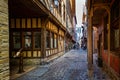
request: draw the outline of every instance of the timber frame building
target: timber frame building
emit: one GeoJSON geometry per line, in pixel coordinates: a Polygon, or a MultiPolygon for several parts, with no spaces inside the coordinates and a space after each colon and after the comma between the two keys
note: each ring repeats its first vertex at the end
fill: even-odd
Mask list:
{"type": "Polygon", "coordinates": [[[104,68],[109,74],[112,74],[109,76],[113,77],[114,80],[119,80],[120,78],[120,0],[86,0],[87,10],[87,15],[88,37],[88,56],[89,72],[92,73],[91,70],[92,72],[93,57],[93,53],[96,48],[92,46],[94,45],[92,44],[97,45],[98,59],[98,64],[99,66],[104,68]],[[92,34],[95,29],[97,33],[92,34]],[[95,39],[96,34],[98,39],[95,39]],[[97,41],[94,41],[95,40],[97,41]]]}
{"type": "Polygon", "coordinates": [[[66,47],[65,49],[65,44],[69,45],[69,47],[72,47],[72,44],[75,43],[74,36],[74,29],[76,24],[75,7],[75,0],[27,0],[2,0],[0,3],[0,13],[3,13],[1,14],[0,15],[0,66],[3,66],[1,67],[0,68],[1,72],[0,73],[0,79],[6,79],[4,80],[10,79],[10,73],[12,73],[12,70],[16,68],[16,67],[13,66],[18,66],[19,64],[19,62],[20,56],[16,57],[19,53],[16,53],[19,51],[22,56],[23,62],[21,62],[25,65],[33,65],[35,66],[42,63],[51,61],[52,60],[64,54],[66,47]],[[68,40],[69,43],[64,43],[68,41],[64,41],[67,40],[68,40]],[[71,14],[69,13],[67,12],[71,12],[71,14]],[[70,30],[66,29],[69,28],[70,30]],[[69,22],[69,26],[68,24],[69,22]]]}

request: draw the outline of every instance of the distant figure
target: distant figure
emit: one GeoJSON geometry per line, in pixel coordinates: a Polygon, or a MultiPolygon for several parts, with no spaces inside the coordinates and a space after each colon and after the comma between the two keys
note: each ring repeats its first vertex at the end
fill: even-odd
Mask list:
{"type": "Polygon", "coordinates": [[[73,46],[73,49],[79,49],[79,43],[75,43],[73,46]]]}
{"type": "Polygon", "coordinates": [[[88,49],[87,48],[87,38],[84,37],[82,40],[81,48],[84,50],[88,49]]]}

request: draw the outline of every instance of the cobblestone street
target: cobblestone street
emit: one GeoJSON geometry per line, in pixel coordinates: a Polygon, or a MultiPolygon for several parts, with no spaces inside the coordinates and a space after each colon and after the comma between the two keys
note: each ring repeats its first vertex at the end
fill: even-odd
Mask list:
{"type": "MultiPolygon", "coordinates": [[[[66,53],[62,56],[50,63],[46,65],[40,66],[39,66],[35,69],[20,77],[14,80],[89,80],[88,74],[87,61],[87,51],[84,51],[80,49],[81,50],[72,50],[66,53]]],[[[104,73],[106,72],[103,72],[100,68],[96,66],[97,64],[95,62],[96,62],[95,59],[97,58],[94,58],[94,63],[93,69],[94,70],[93,73],[94,73],[93,76],[94,80],[112,80],[107,76],[108,75],[104,73]]],[[[94,57],[96,57],[96,56],[95,54],[94,57]]]]}

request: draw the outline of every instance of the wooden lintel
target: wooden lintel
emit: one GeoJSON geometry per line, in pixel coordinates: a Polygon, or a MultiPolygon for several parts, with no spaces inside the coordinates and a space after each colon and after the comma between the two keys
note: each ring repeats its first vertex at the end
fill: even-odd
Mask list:
{"type": "Polygon", "coordinates": [[[110,6],[110,3],[96,3],[91,6],[96,7],[106,6],[110,6]]]}

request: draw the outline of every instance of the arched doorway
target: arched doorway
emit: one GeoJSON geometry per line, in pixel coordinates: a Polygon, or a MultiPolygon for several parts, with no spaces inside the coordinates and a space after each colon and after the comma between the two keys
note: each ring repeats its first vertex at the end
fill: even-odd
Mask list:
{"type": "Polygon", "coordinates": [[[93,8],[92,26],[93,26],[97,27],[98,31],[98,42],[97,40],[98,44],[97,42],[98,48],[98,66],[102,67],[102,61],[104,57],[103,56],[104,51],[105,52],[109,53],[107,55],[107,57],[108,55],[107,60],[109,60],[110,46],[110,24],[109,26],[110,22],[110,14],[108,6],[104,6],[104,4],[101,8],[99,5],[93,8]]]}

